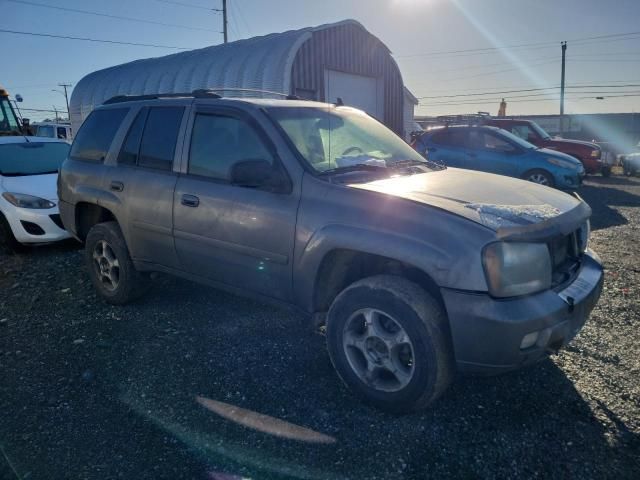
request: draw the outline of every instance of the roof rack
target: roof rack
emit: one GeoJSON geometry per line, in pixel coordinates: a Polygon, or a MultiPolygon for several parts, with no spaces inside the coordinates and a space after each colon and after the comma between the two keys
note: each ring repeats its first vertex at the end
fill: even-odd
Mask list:
{"type": "Polygon", "coordinates": [[[234,87],[212,87],[210,88],[202,89],[194,91],[194,93],[197,92],[209,93],[210,92],[237,92],[257,94],[267,94],[272,95],[278,97],[283,97],[288,100],[300,100],[301,98],[295,95],[288,94],[274,91],[257,89],[234,87]]]}
{"type": "Polygon", "coordinates": [[[283,97],[289,100],[300,100],[299,96],[272,91],[246,88],[224,87],[215,87],[217,88],[195,89],[190,93],[168,93],[137,95],[120,95],[112,97],[104,102],[103,105],[113,104],[127,102],[149,100],[168,98],[211,98],[218,99],[224,96],[217,92],[239,92],[257,94],[267,94],[279,97],[283,97]]]}
{"type": "Polygon", "coordinates": [[[491,118],[491,115],[487,112],[479,112],[475,114],[448,115],[440,116],[436,117],[436,120],[442,123],[446,126],[455,125],[465,125],[470,126],[479,125],[483,125],[485,121],[491,118]]]}

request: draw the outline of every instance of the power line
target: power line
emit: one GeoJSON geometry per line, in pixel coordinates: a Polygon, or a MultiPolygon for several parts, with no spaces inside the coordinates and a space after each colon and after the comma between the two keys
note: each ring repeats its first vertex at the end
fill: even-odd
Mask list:
{"type": "Polygon", "coordinates": [[[220,13],[222,12],[222,9],[212,8],[194,4],[190,3],[176,1],[170,0],[155,0],[162,3],[172,4],[186,7],[199,9],[220,13]]]}
{"type": "Polygon", "coordinates": [[[10,2],[27,5],[29,6],[46,8],[81,14],[97,16],[114,19],[164,26],[187,29],[220,33],[220,32],[210,29],[177,24],[167,23],[144,19],[108,14],[94,11],[71,8],[45,4],[24,0],[6,0],[10,2]]]}
{"type": "MultiPolygon", "coordinates": [[[[531,92],[548,90],[559,89],[559,86],[553,86],[549,87],[544,87],[525,89],[517,89],[500,91],[496,91],[475,93],[457,94],[433,96],[422,96],[416,98],[420,99],[429,99],[448,98],[461,97],[480,96],[489,95],[527,92],[531,92]]],[[[568,89],[593,88],[619,88],[640,87],[640,83],[632,83],[634,84],[614,85],[591,85],[587,84],[581,85],[571,85],[564,87],[568,89]]]]}
{"type": "MultiPolygon", "coordinates": [[[[528,89],[541,89],[560,88],[558,87],[535,88],[533,84],[527,84],[525,85],[511,85],[507,86],[505,85],[493,87],[487,87],[484,89],[482,94],[491,93],[501,93],[496,90],[505,89],[513,90],[515,89],[524,89],[524,91],[528,91],[528,89]]],[[[572,84],[570,88],[581,87],[597,87],[600,83],[619,84],[627,82],[640,83],[640,80],[633,79],[617,80],[604,80],[600,79],[589,82],[577,84],[572,84]]],[[[432,89],[431,92],[442,92],[449,93],[450,89],[447,88],[443,89],[432,89]]],[[[477,92],[467,92],[470,93],[479,93],[477,92]]],[[[519,91],[523,90],[516,90],[519,91]]]]}
{"type": "MultiPolygon", "coordinates": [[[[452,106],[475,105],[487,105],[501,100],[501,98],[495,99],[484,99],[480,101],[458,102],[443,102],[421,103],[422,106],[452,106]]],[[[508,103],[518,103],[541,102],[554,102],[558,99],[552,98],[536,98],[534,99],[526,99],[508,100],[508,103]]],[[[628,94],[614,95],[608,95],[603,98],[639,97],[640,97],[640,93],[633,92],[628,94]]],[[[572,97],[568,100],[573,100],[596,99],[592,96],[572,97]]],[[[584,93],[582,92],[572,92],[575,95],[584,93]]]]}
{"type": "Polygon", "coordinates": [[[0,29],[0,33],[7,33],[11,34],[35,36],[53,38],[94,42],[101,43],[136,46],[137,46],[183,50],[190,50],[194,47],[181,47],[165,45],[140,43],[91,38],[87,37],[80,37],[41,33],[20,31],[4,29],[0,29]]]}
{"type": "MultiPolygon", "coordinates": [[[[425,74],[436,74],[450,72],[455,72],[465,70],[471,70],[481,68],[500,66],[507,65],[513,65],[514,63],[512,60],[507,62],[503,62],[487,64],[477,65],[469,65],[462,67],[458,67],[445,69],[435,70],[430,70],[425,74]]],[[[557,56],[547,56],[543,57],[539,57],[531,60],[533,62],[541,61],[546,60],[556,60],[557,56]]],[[[422,76],[424,74],[419,74],[422,76]]]]}
{"type": "MultiPolygon", "coordinates": [[[[406,58],[432,56],[466,53],[473,54],[482,54],[482,52],[492,52],[509,49],[532,48],[540,48],[546,46],[557,46],[558,41],[548,41],[546,42],[541,42],[501,46],[499,47],[490,47],[467,49],[443,51],[428,52],[406,55],[393,55],[397,58],[406,58]]],[[[619,37],[624,37],[640,35],[640,31],[631,32],[584,37],[570,40],[568,41],[577,45],[582,45],[590,43],[594,40],[611,39],[619,37]]]]}
{"type": "Polygon", "coordinates": [[[243,25],[249,37],[253,36],[251,30],[247,21],[246,21],[239,4],[238,3],[234,1],[235,2],[231,2],[231,6],[235,9],[236,14],[243,25]]]}

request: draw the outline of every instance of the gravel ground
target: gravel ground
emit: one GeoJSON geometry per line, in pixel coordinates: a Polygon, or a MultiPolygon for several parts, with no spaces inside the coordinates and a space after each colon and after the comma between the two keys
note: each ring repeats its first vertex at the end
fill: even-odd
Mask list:
{"type": "Polygon", "coordinates": [[[113,308],[97,300],[84,271],[81,253],[75,243],[33,249],[26,254],[0,257],[0,478],[61,479],[149,478],[158,479],[231,479],[223,473],[255,478],[551,478],[640,478],[640,185],[640,179],[595,177],[580,192],[594,209],[592,245],[603,258],[607,272],[604,294],[582,333],[560,354],[526,370],[489,378],[462,377],[429,411],[407,416],[390,416],[361,404],[344,388],[333,371],[321,336],[313,332],[297,315],[167,276],[156,280],[152,292],[134,305],[113,308]],[[199,395],[264,414],[332,437],[333,443],[305,442],[281,438],[243,427],[203,408],[195,399],[199,395]]]}

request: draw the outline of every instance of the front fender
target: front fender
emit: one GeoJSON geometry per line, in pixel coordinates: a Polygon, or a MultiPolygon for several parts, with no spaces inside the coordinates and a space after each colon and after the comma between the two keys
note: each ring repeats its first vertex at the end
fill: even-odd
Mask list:
{"type": "Polygon", "coordinates": [[[342,249],[387,257],[419,269],[427,274],[441,287],[454,286],[458,288],[473,290],[486,290],[486,282],[481,265],[480,251],[473,248],[468,248],[470,239],[459,235],[454,238],[447,238],[442,235],[443,231],[433,232],[433,237],[426,232],[425,240],[408,236],[395,232],[350,225],[329,224],[314,232],[305,246],[295,257],[294,270],[294,292],[296,303],[308,312],[312,312],[316,279],[323,260],[331,251],[342,249]]]}

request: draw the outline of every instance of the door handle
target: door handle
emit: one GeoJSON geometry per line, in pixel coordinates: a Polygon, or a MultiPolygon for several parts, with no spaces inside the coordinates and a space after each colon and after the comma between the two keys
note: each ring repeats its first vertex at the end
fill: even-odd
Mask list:
{"type": "Polygon", "coordinates": [[[197,207],[199,204],[199,198],[196,196],[187,194],[183,194],[181,198],[181,204],[188,207],[197,207]]]}
{"type": "Polygon", "coordinates": [[[112,181],[110,185],[111,190],[119,192],[122,192],[124,188],[124,184],[122,182],[116,181],[112,181]]]}

